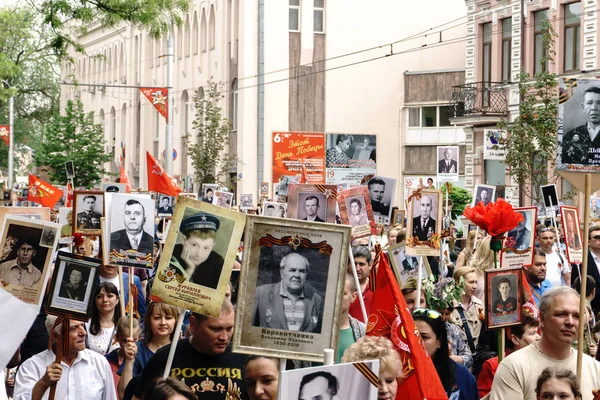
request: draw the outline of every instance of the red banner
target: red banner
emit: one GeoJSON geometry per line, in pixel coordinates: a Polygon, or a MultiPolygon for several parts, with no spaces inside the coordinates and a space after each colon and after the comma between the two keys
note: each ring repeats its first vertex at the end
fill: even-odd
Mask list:
{"type": "Polygon", "coordinates": [[[174,184],[172,180],[163,168],[149,152],[146,152],[147,160],[147,167],[148,189],[149,191],[153,191],[171,196],[177,197],[182,190],[174,184]]]}
{"type": "Polygon", "coordinates": [[[282,176],[294,177],[295,181],[290,178],[289,183],[325,184],[325,133],[274,132],[273,133],[272,150],[273,170],[272,175],[273,183],[277,183],[282,176]]]}
{"type": "Polygon", "coordinates": [[[10,144],[10,126],[8,125],[0,125],[0,136],[1,138],[6,144],[8,147],[10,144]]]}
{"type": "Polygon", "coordinates": [[[41,180],[35,176],[30,174],[29,177],[29,185],[28,200],[42,204],[42,206],[51,208],[61,199],[63,195],[63,191],[54,186],[49,183],[45,182],[41,180]]]}
{"type": "Polygon", "coordinates": [[[159,113],[163,115],[166,121],[168,121],[168,109],[167,105],[168,97],[168,88],[140,88],[141,91],[154,106],[159,113]]]}
{"type": "Polygon", "coordinates": [[[71,180],[70,179],[67,183],[66,190],[67,190],[66,207],[72,207],[73,205],[73,188],[71,184],[71,180]]]}

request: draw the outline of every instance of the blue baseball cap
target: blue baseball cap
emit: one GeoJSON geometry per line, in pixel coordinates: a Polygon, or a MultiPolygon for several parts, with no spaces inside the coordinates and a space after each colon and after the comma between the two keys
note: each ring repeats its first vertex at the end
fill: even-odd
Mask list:
{"type": "Polygon", "coordinates": [[[191,231],[200,230],[200,229],[218,231],[220,224],[219,219],[214,215],[202,212],[200,212],[182,220],[180,227],[180,231],[187,236],[191,231]]]}

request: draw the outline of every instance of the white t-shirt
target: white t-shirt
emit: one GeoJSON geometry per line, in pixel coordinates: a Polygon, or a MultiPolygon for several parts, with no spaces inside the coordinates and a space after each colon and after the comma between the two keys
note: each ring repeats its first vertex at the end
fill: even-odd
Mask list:
{"type": "Polygon", "coordinates": [[[566,260],[560,256],[557,252],[554,251],[550,254],[546,254],[546,279],[550,282],[552,287],[563,286],[562,275],[571,271],[568,264],[566,264],[566,260]]]}
{"type": "Polygon", "coordinates": [[[118,343],[115,343],[113,339],[114,339],[115,327],[109,328],[99,328],[101,329],[98,335],[91,334],[90,329],[90,323],[89,320],[86,324],[88,348],[102,355],[105,355],[114,349],[119,347],[118,343]]]}
{"type": "Polygon", "coordinates": [[[116,277],[112,278],[105,278],[99,275],[99,281],[100,283],[107,282],[113,283],[120,292],[120,280],[118,274],[116,277]]]}
{"type": "MultiPolygon", "coordinates": [[[[507,356],[500,364],[494,377],[489,400],[506,400],[511,399],[536,400],[535,389],[539,375],[546,367],[553,367],[569,370],[576,374],[577,352],[573,350],[571,356],[565,360],[556,360],[545,356],[537,347],[535,343],[507,356]]],[[[582,373],[581,382],[582,400],[593,400],[593,390],[600,389],[600,363],[587,355],[583,353],[582,373]]]]}

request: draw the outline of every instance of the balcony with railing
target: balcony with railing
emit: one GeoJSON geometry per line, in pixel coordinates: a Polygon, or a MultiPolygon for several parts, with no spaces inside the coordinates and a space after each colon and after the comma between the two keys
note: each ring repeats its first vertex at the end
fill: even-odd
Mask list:
{"type": "Polygon", "coordinates": [[[451,118],[452,123],[459,125],[481,125],[494,124],[508,115],[508,106],[507,89],[504,84],[497,82],[477,82],[454,86],[452,98],[450,105],[454,111],[454,118],[451,118]]]}

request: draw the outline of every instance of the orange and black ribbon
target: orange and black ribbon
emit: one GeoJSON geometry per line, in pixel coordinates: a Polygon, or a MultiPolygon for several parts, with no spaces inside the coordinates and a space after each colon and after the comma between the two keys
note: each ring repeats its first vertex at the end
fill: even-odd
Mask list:
{"type": "Polygon", "coordinates": [[[378,377],[365,363],[361,362],[353,363],[353,365],[364,375],[367,380],[375,386],[376,386],[377,388],[379,379],[378,377]]]}
{"type": "Polygon", "coordinates": [[[382,249],[380,245],[381,244],[376,244],[375,247],[375,255],[373,260],[373,264],[371,270],[369,278],[369,287],[372,292],[375,292],[376,288],[376,273],[379,266],[380,260],[383,255],[382,254],[382,249]]]}
{"type": "Polygon", "coordinates": [[[318,249],[320,253],[331,255],[332,253],[332,246],[327,243],[327,241],[323,241],[316,243],[314,243],[308,239],[297,235],[293,236],[285,236],[280,239],[275,238],[269,234],[259,239],[258,243],[260,247],[272,247],[273,245],[284,246],[290,246],[293,250],[297,250],[300,247],[311,249],[318,249]]]}
{"type": "Polygon", "coordinates": [[[327,198],[331,197],[335,199],[339,198],[338,197],[338,194],[336,190],[334,189],[328,188],[327,186],[320,184],[315,185],[315,187],[320,191],[325,194],[327,198]]]}

